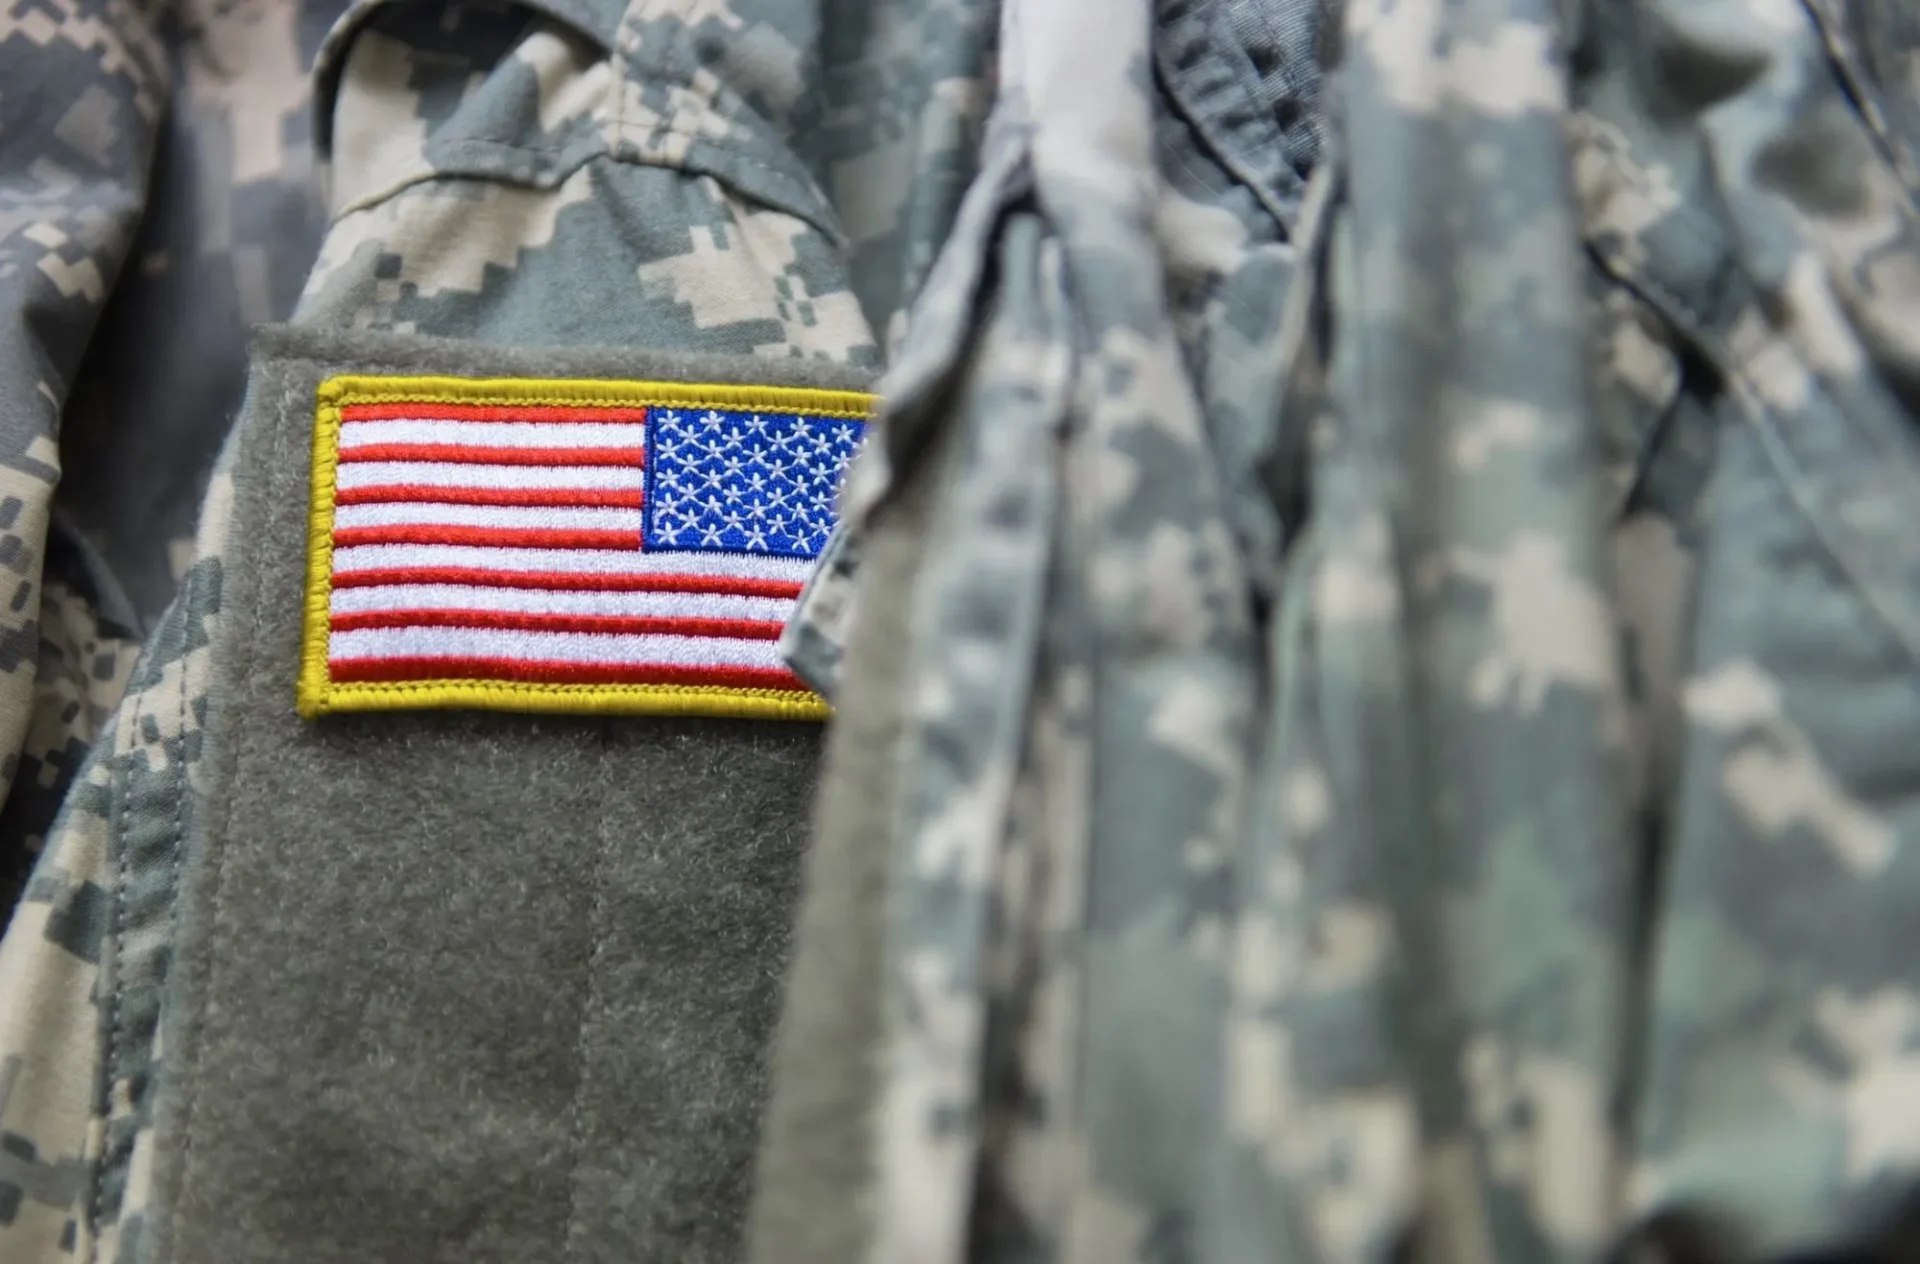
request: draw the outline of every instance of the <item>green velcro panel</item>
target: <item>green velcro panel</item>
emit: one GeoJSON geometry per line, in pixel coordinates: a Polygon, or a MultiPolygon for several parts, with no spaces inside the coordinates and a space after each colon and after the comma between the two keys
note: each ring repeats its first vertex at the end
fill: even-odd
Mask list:
{"type": "Polygon", "coordinates": [[[159,1124],[152,1245],[158,1262],[621,1260],[665,1264],[730,1264],[737,1260],[821,733],[817,724],[687,718],[547,716],[453,710],[334,715],[306,723],[296,713],[314,393],[325,378],[350,373],[681,380],[864,390],[867,377],[831,366],[611,352],[521,352],[412,339],[269,330],[261,336],[243,417],[216,663],[203,832],[190,842],[159,1124]]]}

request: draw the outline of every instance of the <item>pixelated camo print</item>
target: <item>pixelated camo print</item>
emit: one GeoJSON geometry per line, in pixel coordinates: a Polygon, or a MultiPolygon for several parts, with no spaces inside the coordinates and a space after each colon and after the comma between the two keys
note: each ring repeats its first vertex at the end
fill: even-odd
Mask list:
{"type": "MultiPolygon", "coordinates": [[[[872,1261],[1596,1260],[1629,1238],[1646,1259],[1763,1259],[1864,1234],[1920,1168],[1914,920],[1920,573],[1910,522],[1920,487],[1912,398],[1916,281],[1912,6],[1894,3],[1349,0],[1341,19],[1328,151],[1298,207],[1282,311],[1237,307],[1226,331],[1198,317],[1236,257],[1222,193],[1164,173],[1167,138],[1194,124],[1196,82],[1165,74],[1183,7],[1008,3],[997,149],[907,327],[884,434],[856,476],[842,556],[942,426],[963,449],[920,575],[891,935],[872,1261]],[[1185,286],[1203,239],[1215,249],[1212,285],[1185,286]]],[[[819,577],[789,652],[830,680],[837,629],[867,601],[853,565],[819,577]]]]}

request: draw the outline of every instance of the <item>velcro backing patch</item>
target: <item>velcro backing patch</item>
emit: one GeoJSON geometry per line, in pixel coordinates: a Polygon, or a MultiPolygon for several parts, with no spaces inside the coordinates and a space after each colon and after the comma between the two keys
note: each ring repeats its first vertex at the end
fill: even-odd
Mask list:
{"type": "Polygon", "coordinates": [[[346,376],[321,384],[316,412],[300,713],[462,707],[531,711],[821,719],[828,709],[778,658],[776,640],[831,529],[837,491],[871,413],[874,397],[858,392],[665,382],[346,376]]]}

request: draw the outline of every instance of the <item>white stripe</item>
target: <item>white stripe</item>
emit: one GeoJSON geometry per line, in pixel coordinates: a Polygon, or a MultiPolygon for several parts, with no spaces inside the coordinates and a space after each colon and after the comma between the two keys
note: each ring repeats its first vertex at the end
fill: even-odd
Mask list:
{"type": "Polygon", "coordinates": [[[542,466],[474,464],[412,461],[341,462],[336,469],[336,485],[343,489],[391,485],[416,485],[484,488],[634,490],[644,487],[645,471],[640,465],[592,466],[542,466]]]}
{"type": "Polygon", "coordinates": [[[342,506],[335,510],[334,527],[340,529],[361,527],[423,524],[531,529],[576,529],[630,531],[637,534],[642,528],[643,514],[639,509],[483,506],[409,502],[383,502],[342,506]]]}
{"type": "Polygon", "coordinates": [[[520,632],[485,629],[417,627],[355,630],[330,633],[329,655],[333,660],[426,656],[477,657],[590,664],[628,664],[784,668],[776,642],[661,635],[615,635],[588,633],[520,632]]]}
{"type": "Polygon", "coordinates": [[[330,609],[334,615],[420,610],[475,610],[488,612],[755,620],[785,622],[796,603],[791,598],[740,596],[725,594],[656,592],[571,592],[438,584],[395,584],[341,589],[332,592],[330,609]]]}
{"type": "Polygon", "coordinates": [[[442,545],[375,544],[336,549],[333,553],[334,572],[344,574],[373,569],[441,567],[479,568],[494,571],[545,571],[600,574],[694,574],[804,582],[813,565],[812,559],[739,554],[644,552],[600,549],[540,549],[442,545]]]}
{"type": "Polygon", "coordinates": [[[486,447],[639,447],[645,442],[645,426],[641,423],[513,422],[475,422],[416,420],[380,420],[343,423],[340,432],[340,447],[344,450],[374,444],[396,443],[417,444],[447,444],[486,447]]]}

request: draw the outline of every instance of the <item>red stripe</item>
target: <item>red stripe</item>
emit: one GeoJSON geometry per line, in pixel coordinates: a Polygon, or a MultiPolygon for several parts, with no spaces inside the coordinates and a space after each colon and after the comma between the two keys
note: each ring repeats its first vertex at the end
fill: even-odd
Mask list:
{"type": "Polygon", "coordinates": [[[776,640],[783,626],[777,621],[685,617],[603,616],[508,612],[468,609],[417,609],[332,615],[329,626],[333,631],[420,626],[483,628],[532,631],[619,634],[658,634],[748,640],[776,640]]]}
{"type": "Polygon", "coordinates": [[[456,567],[395,567],[336,573],[330,582],[334,589],[401,584],[446,584],[568,591],[655,591],[797,598],[803,586],[799,582],[689,574],[617,574],[509,571],[456,567]]]}
{"type": "Polygon", "coordinates": [[[391,484],[336,490],[335,503],[341,505],[402,502],[525,507],[600,507],[641,508],[645,501],[641,490],[581,489],[513,489],[446,487],[421,484],[391,484]]]}
{"type": "Polygon", "coordinates": [[[337,548],[384,544],[437,544],[497,547],[564,548],[638,551],[642,544],[639,530],[519,529],[437,525],[400,525],[336,529],[333,538],[337,548]]]}
{"type": "Polygon", "coordinates": [[[547,466],[639,466],[644,464],[644,448],[535,447],[493,447],[457,444],[388,443],[343,447],[339,450],[339,462],[412,461],[436,463],[547,466]]]}
{"type": "Polygon", "coordinates": [[[330,676],[336,683],[466,679],[506,680],[551,683],[616,685],[623,684],[701,685],[806,692],[805,687],[792,672],[783,669],[635,664],[592,664],[475,657],[435,656],[413,656],[329,661],[330,676]]]}
{"type": "Polygon", "coordinates": [[[643,407],[606,406],[564,407],[537,405],[465,405],[397,402],[391,403],[348,405],[341,410],[342,422],[386,420],[430,420],[528,422],[643,422],[648,410],[643,407]]]}

